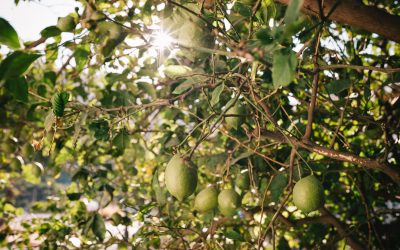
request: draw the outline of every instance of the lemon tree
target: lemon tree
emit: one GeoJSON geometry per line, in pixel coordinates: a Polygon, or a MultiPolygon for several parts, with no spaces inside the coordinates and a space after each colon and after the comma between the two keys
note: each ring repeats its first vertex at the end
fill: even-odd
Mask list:
{"type": "MultiPolygon", "coordinates": [[[[98,0],[78,0],[76,9],[43,29],[33,41],[23,40],[10,19],[0,18],[0,249],[327,249],[400,249],[398,233],[399,217],[400,101],[399,97],[400,67],[400,10],[398,1],[232,0],[223,1],[205,0],[132,0],[120,1],[98,0]]],[[[17,9],[35,3],[31,1],[15,1],[17,9]]]]}

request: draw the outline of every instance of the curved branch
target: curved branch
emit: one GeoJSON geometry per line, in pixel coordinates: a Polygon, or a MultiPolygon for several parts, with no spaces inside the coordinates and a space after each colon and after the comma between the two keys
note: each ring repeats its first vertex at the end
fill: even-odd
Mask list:
{"type": "MultiPolygon", "coordinates": [[[[331,14],[329,17],[330,20],[356,27],[380,35],[396,42],[400,42],[400,20],[400,16],[390,14],[384,10],[379,8],[364,5],[360,0],[325,0],[323,7],[324,16],[326,16],[332,8],[338,3],[335,10],[331,14]]],[[[320,17],[320,11],[319,0],[305,0],[302,8],[302,12],[309,15],[320,17]]],[[[274,0],[277,2],[287,5],[290,0],[274,0]]]]}
{"type": "Polygon", "coordinates": [[[390,74],[391,73],[393,73],[400,72],[400,68],[383,68],[371,66],[354,65],[338,64],[333,64],[331,65],[321,65],[318,67],[322,70],[340,69],[344,68],[349,69],[362,70],[366,70],[377,71],[390,74]]]}
{"type": "Polygon", "coordinates": [[[372,159],[360,156],[346,152],[343,152],[320,146],[312,142],[306,141],[308,142],[298,140],[298,139],[291,136],[285,136],[281,133],[268,131],[263,131],[261,136],[283,143],[287,143],[307,150],[339,161],[348,162],[356,165],[360,165],[372,170],[376,170],[380,171],[384,173],[392,179],[396,184],[400,185],[400,170],[396,168],[389,167],[386,163],[382,162],[378,159],[372,159]]]}

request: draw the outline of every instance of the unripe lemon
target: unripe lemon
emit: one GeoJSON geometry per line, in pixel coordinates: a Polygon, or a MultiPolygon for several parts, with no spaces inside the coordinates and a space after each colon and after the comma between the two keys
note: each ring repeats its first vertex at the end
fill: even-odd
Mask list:
{"type": "Polygon", "coordinates": [[[218,207],[220,211],[223,215],[231,217],[232,216],[236,213],[236,210],[240,207],[241,203],[241,201],[240,197],[234,190],[230,189],[226,189],[226,190],[221,191],[219,195],[218,196],[218,207]]]}
{"type": "Polygon", "coordinates": [[[242,190],[246,190],[250,187],[250,183],[249,172],[244,172],[246,173],[239,173],[236,177],[235,183],[237,187],[238,187],[242,190]]]}
{"type": "Polygon", "coordinates": [[[59,18],[57,22],[57,26],[60,30],[64,32],[68,32],[73,31],[76,25],[74,18],[71,16],[67,16],[59,18]]]}
{"type": "Polygon", "coordinates": [[[228,117],[225,117],[225,120],[228,128],[231,129],[231,128],[238,129],[243,121],[242,117],[236,116],[242,114],[242,110],[240,106],[238,100],[234,105],[229,108],[225,114],[228,117]],[[234,116],[229,116],[231,115],[236,115],[234,116]]]}
{"type": "Polygon", "coordinates": [[[297,208],[301,209],[305,214],[310,212],[318,209],[324,205],[324,191],[321,182],[313,175],[311,175],[301,179],[295,185],[293,191],[293,201],[297,208]]]}
{"type": "Polygon", "coordinates": [[[195,209],[201,212],[204,212],[216,208],[218,203],[217,196],[218,198],[218,193],[217,189],[213,187],[209,187],[209,188],[204,189],[198,193],[195,199],[195,209]]]}
{"type": "Polygon", "coordinates": [[[165,179],[167,190],[175,197],[180,201],[191,195],[195,191],[197,184],[197,170],[195,166],[190,162],[186,160],[179,155],[174,155],[171,159],[168,164],[165,171],[165,179]]]}

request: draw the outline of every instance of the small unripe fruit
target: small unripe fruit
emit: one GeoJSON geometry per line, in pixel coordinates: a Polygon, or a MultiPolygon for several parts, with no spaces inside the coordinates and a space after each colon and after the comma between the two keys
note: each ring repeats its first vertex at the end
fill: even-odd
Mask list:
{"type": "Polygon", "coordinates": [[[74,18],[71,16],[66,16],[58,19],[57,23],[57,27],[63,32],[68,32],[73,31],[76,25],[74,18]]]}
{"type": "Polygon", "coordinates": [[[195,199],[195,209],[201,212],[205,212],[216,208],[218,204],[218,193],[217,189],[213,187],[209,187],[209,188],[204,189],[198,193],[195,199]]]}
{"type": "Polygon", "coordinates": [[[324,191],[321,182],[313,175],[311,175],[301,179],[295,185],[293,191],[293,201],[297,208],[301,210],[305,213],[308,213],[316,210],[320,208],[324,205],[324,191]]]}
{"type": "Polygon", "coordinates": [[[195,166],[190,162],[179,155],[174,155],[171,159],[168,164],[165,171],[165,179],[167,190],[175,197],[180,201],[181,201],[191,195],[195,191],[197,184],[197,170],[195,166]]]}
{"type": "Polygon", "coordinates": [[[240,196],[233,190],[231,189],[228,189],[221,191],[219,195],[218,196],[218,207],[220,212],[224,215],[230,217],[234,215],[241,204],[241,200],[240,196]]]}

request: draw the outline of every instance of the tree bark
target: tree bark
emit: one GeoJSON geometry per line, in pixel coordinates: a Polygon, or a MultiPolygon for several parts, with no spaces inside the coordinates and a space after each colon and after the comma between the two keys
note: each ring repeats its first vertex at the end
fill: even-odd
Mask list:
{"type": "Polygon", "coordinates": [[[302,141],[290,136],[286,136],[279,132],[263,131],[261,136],[283,143],[287,143],[307,150],[339,161],[348,162],[356,165],[360,165],[372,170],[376,170],[380,171],[384,173],[392,179],[396,184],[400,185],[400,169],[389,167],[386,163],[382,162],[377,159],[371,159],[346,152],[342,152],[318,145],[312,142],[306,141],[302,141]]]}
{"type": "MultiPolygon", "coordinates": [[[[354,27],[360,28],[366,31],[378,34],[386,38],[400,43],[400,16],[390,14],[384,10],[379,8],[364,5],[360,0],[323,0],[323,16],[327,16],[327,15],[337,3],[337,6],[328,18],[333,21],[344,24],[347,24],[354,27]]],[[[301,10],[304,13],[308,15],[320,16],[319,0],[305,0],[301,10]]],[[[275,0],[276,2],[287,5],[291,0],[275,0]]]]}

